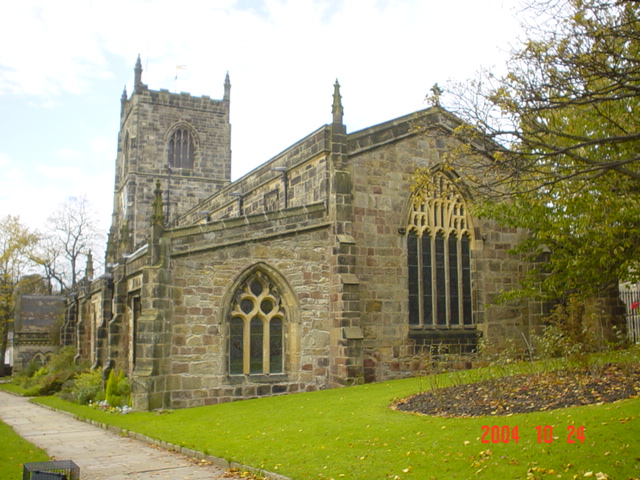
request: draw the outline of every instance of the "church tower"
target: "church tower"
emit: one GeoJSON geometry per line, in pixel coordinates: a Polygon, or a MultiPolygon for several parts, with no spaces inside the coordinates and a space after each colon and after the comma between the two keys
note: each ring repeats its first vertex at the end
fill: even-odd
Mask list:
{"type": "Polygon", "coordinates": [[[142,64],[138,56],[134,71],[134,87],[130,98],[125,88],[121,98],[121,114],[116,165],[112,222],[107,249],[106,263],[116,263],[123,254],[131,253],[148,242],[156,183],[160,182],[163,193],[165,224],[170,227],[177,217],[219,190],[230,182],[231,168],[230,123],[229,119],[230,99],[230,83],[228,73],[224,83],[224,95],[222,100],[215,100],[206,96],[194,97],[186,93],[172,93],[164,89],[152,91],[142,81],[142,64]]]}

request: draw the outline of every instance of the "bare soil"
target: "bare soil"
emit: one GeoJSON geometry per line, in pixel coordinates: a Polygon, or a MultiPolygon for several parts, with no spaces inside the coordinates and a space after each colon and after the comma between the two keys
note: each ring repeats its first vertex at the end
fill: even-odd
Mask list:
{"type": "Polygon", "coordinates": [[[602,366],[577,369],[570,369],[533,374],[516,375],[470,384],[455,385],[424,392],[396,402],[393,407],[398,410],[426,415],[449,417],[474,417],[490,415],[504,415],[551,410],[569,407],[613,402],[624,399],[640,396],[640,363],[628,363],[624,364],[607,364],[602,366]]]}

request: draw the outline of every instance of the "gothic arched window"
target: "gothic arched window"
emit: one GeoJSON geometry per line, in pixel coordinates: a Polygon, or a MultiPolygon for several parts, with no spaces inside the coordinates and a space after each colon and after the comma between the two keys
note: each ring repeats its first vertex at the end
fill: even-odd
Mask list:
{"type": "Polygon", "coordinates": [[[193,168],[194,163],[195,143],[191,134],[187,128],[179,128],[174,131],[169,140],[168,150],[169,164],[172,168],[185,168],[189,169],[193,168]]]}
{"type": "Polygon", "coordinates": [[[230,375],[269,374],[276,374],[283,373],[283,352],[285,311],[279,291],[270,279],[261,271],[257,271],[241,284],[233,298],[233,302],[229,317],[229,371],[230,375]]]}
{"type": "Polygon", "coordinates": [[[411,327],[433,327],[470,326],[472,322],[471,271],[470,253],[471,245],[471,223],[463,197],[454,184],[443,174],[438,172],[434,174],[432,183],[421,203],[415,203],[412,209],[407,230],[407,241],[409,285],[409,322],[411,327]]]}

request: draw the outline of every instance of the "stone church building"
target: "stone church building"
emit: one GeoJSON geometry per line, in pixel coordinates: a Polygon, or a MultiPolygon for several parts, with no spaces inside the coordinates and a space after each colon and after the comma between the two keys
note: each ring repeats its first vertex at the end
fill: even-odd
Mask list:
{"type": "Polygon", "coordinates": [[[419,372],[430,349],[453,352],[472,352],[479,339],[527,338],[542,316],[541,304],[534,302],[508,306],[490,305],[494,296],[517,281],[527,267],[507,253],[525,233],[470,216],[467,199],[453,173],[439,168],[443,154],[457,144],[452,132],[462,121],[436,106],[348,134],[338,82],[334,85],[332,120],[241,178],[231,183],[230,81],[227,75],[222,100],[151,90],[142,81],[142,68],[138,59],[133,92],[122,94],[112,222],[106,257],[106,275],[87,280],[68,302],[62,338],[98,367],[124,369],[132,381],[134,409],[183,408],[261,396],[307,391],[405,377],[419,372]],[[414,201],[411,188],[416,169],[427,166],[433,170],[433,187],[420,202],[414,201]]]}

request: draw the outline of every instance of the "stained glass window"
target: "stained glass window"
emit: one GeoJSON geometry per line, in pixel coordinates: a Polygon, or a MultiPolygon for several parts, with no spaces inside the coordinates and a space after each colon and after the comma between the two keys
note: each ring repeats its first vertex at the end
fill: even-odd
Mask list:
{"type": "Polygon", "coordinates": [[[244,342],[244,323],[242,318],[235,317],[230,320],[229,347],[229,368],[230,374],[243,374],[244,342]]]}
{"type": "Polygon", "coordinates": [[[278,289],[264,273],[258,271],[249,277],[238,289],[234,297],[234,302],[231,310],[229,330],[229,373],[233,375],[268,374],[283,373],[283,354],[285,310],[278,289]]]}
{"type": "Polygon", "coordinates": [[[467,214],[463,197],[454,184],[443,173],[434,173],[432,187],[421,203],[415,204],[412,210],[407,231],[409,311],[409,325],[417,327],[429,327],[446,328],[452,326],[472,325],[471,262],[470,250],[471,228],[470,219],[467,214]]]}

